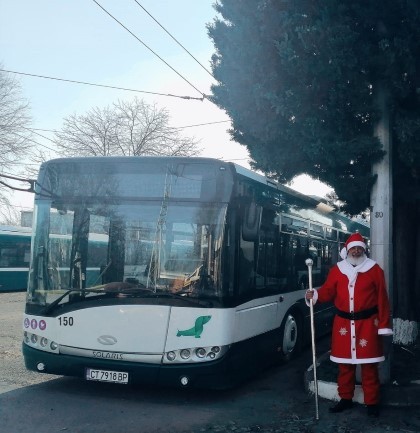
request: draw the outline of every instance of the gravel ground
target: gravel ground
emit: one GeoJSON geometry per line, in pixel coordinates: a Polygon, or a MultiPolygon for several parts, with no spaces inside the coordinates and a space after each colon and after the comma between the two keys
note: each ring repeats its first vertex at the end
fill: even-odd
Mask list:
{"type": "Polygon", "coordinates": [[[0,293],[0,392],[3,392],[43,382],[56,376],[43,376],[26,370],[21,352],[22,338],[22,316],[24,311],[25,293],[0,293]]]}

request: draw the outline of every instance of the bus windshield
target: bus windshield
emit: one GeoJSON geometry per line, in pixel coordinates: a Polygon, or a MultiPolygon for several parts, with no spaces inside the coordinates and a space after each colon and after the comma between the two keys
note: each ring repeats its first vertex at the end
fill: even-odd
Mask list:
{"type": "Polygon", "coordinates": [[[200,298],[213,298],[221,295],[221,252],[226,205],[200,202],[160,201],[140,201],[105,205],[101,202],[83,204],[82,200],[76,204],[72,201],[66,202],[61,199],[57,202],[47,200],[38,202],[35,207],[36,223],[37,228],[34,234],[28,296],[29,303],[47,306],[61,298],[59,302],[66,302],[66,295],[77,294],[82,301],[97,296],[161,296],[178,295],[200,298]]]}

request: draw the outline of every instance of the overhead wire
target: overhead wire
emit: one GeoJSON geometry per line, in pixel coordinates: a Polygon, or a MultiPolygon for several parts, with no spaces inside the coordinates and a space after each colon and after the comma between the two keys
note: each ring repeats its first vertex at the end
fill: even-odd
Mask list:
{"type": "MultiPolygon", "coordinates": [[[[176,129],[183,129],[202,126],[206,126],[215,124],[228,123],[232,121],[228,120],[223,120],[221,121],[217,121],[202,123],[189,125],[181,126],[174,126],[171,128],[176,129]]],[[[31,131],[42,131],[56,133],[60,131],[50,129],[40,128],[24,128],[31,131]]],[[[55,141],[43,136],[44,135],[38,134],[42,137],[46,138],[54,143],[56,143],[55,141]]]]}
{"type": "MultiPolygon", "coordinates": [[[[25,139],[26,139],[42,147],[46,148],[46,149],[51,151],[52,152],[57,153],[57,150],[52,149],[47,146],[36,141],[31,138],[27,137],[24,136],[15,132],[13,132],[13,134],[25,139]]],[[[42,135],[40,134],[39,134],[37,135],[42,135]]],[[[45,136],[44,138],[46,138],[45,136]]]]}
{"type": "Polygon", "coordinates": [[[216,124],[231,122],[230,120],[226,120],[222,121],[216,121],[204,123],[198,124],[189,125],[185,126],[177,127],[172,127],[175,129],[182,129],[195,127],[200,126],[204,126],[216,124]]]}
{"type": "MultiPolygon", "coordinates": [[[[36,129],[32,128],[22,127],[22,128],[32,132],[37,135],[45,139],[50,141],[54,144],[59,144],[56,141],[37,132],[36,133],[36,129]]],[[[37,144],[41,144],[36,142],[35,142],[37,144]]],[[[44,130],[47,131],[49,130],[44,130]]],[[[49,150],[51,150],[50,148],[49,150]]]]}
{"type": "MultiPolygon", "coordinates": [[[[83,81],[66,79],[36,74],[27,73],[3,69],[0,69],[0,71],[5,72],[34,77],[53,80],[85,85],[91,86],[108,88],[127,91],[174,97],[185,99],[203,100],[207,96],[170,65],[160,56],[132,32],[95,0],[93,0],[98,6],[121,26],[126,30],[150,51],[168,66],[172,70],[198,92],[202,95],[202,98],[198,98],[187,96],[160,93],[120,87],[87,82],[83,81]]],[[[164,27],[136,0],[134,0],[166,33],[192,57],[202,68],[214,78],[212,74],[164,27]]],[[[218,121],[178,127],[174,127],[174,129],[181,129],[214,124],[230,122],[228,119],[224,121],[218,121]]],[[[23,128],[33,132],[41,137],[50,141],[54,144],[58,144],[55,141],[36,132],[36,128],[23,128]]],[[[25,137],[30,141],[53,152],[57,152],[55,150],[30,138],[25,137]]],[[[26,138],[20,134],[14,133],[22,138],[26,138]]],[[[45,131],[56,132],[52,130],[43,130],[45,131]]]]}
{"type": "Polygon", "coordinates": [[[176,70],[167,62],[152,49],[121,22],[109,12],[99,3],[95,0],[91,0],[96,4],[107,14],[114,20],[122,27],[127,31],[139,42],[157,57],[182,79],[191,86],[195,90],[202,95],[202,100],[206,99],[207,95],[201,91],[195,86],[192,83],[176,70]]]}
{"type": "Polygon", "coordinates": [[[21,75],[33,77],[53,80],[85,85],[97,87],[100,87],[113,89],[134,92],[143,93],[161,96],[173,97],[182,99],[193,100],[198,100],[203,101],[205,96],[201,98],[189,96],[184,96],[180,95],[168,94],[139,90],[107,85],[93,83],[82,81],[67,79],[60,78],[42,75],[22,72],[4,69],[0,69],[0,72],[6,72],[21,75]]]}
{"type": "Polygon", "coordinates": [[[23,166],[21,165],[28,166],[38,166],[40,165],[39,163],[35,163],[21,162],[23,161],[18,162],[14,162],[8,161],[7,164],[9,166],[23,166]]]}
{"type": "MultiPolygon", "coordinates": [[[[110,13],[95,0],[93,0],[98,6],[128,32],[139,42],[156,56],[181,78],[195,90],[202,95],[201,98],[179,95],[141,90],[94,83],[83,81],[67,79],[43,75],[0,69],[1,72],[12,73],[32,77],[72,83],[97,87],[107,88],[126,91],[141,93],[185,99],[202,101],[208,97],[168,63],[110,13]]],[[[137,0],[134,0],[167,34],[193,58],[213,79],[214,77],[211,72],[200,63],[176,38],[153,17],[137,0]]],[[[0,183],[8,187],[18,190],[29,192],[33,192],[34,186],[33,180],[29,179],[23,179],[12,176],[8,176],[4,174],[0,174],[0,176],[24,182],[28,182],[31,184],[29,189],[24,189],[11,186],[1,180],[0,183]]],[[[218,121],[178,127],[174,127],[174,129],[180,129],[230,122],[230,120],[218,121]]],[[[15,133],[15,135],[26,138],[34,143],[55,153],[57,151],[30,138],[15,133]]],[[[24,128],[57,145],[55,141],[36,132],[36,128],[24,128]]],[[[57,132],[53,130],[43,130],[46,131],[57,132]]],[[[39,165],[37,164],[26,164],[29,165],[39,165]]]]}
{"type": "Polygon", "coordinates": [[[41,128],[25,128],[32,131],[38,131],[51,132],[56,133],[60,131],[57,130],[41,128]]]}
{"type": "Polygon", "coordinates": [[[146,10],[144,6],[140,4],[138,0],[134,0],[137,5],[145,11],[163,30],[185,51],[210,75],[214,80],[214,77],[212,73],[196,59],[194,55],[189,52],[169,31],[155,18],[146,10]]]}

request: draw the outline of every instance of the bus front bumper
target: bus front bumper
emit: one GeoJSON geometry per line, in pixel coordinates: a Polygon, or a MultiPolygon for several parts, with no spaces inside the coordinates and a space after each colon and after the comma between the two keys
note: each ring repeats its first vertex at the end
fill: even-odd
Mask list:
{"type": "Polygon", "coordinates": [[[230,367],[229,353],[219,360],[204,363],[188,364],[159,364],[137,363],[107,359],[90,358],[70,355],[56,354],[35,349],[22,342],[22,350],[26,368],[29,370],[47,374],[78,377],[86,379],[86,369],[93,369],[128,373],[128,385],[141,385],[179,387],[187,387],[213,389],[224,389],[232,387],[240,381],[236,374],[230,374],[230,367]]]}

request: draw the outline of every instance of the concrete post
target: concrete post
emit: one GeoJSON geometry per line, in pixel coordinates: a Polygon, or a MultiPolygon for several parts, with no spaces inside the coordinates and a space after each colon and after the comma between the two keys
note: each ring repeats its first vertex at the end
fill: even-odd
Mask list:
{"type": "MultiPolygon", "coordinates": [[[[375,134],[380,140],[386,153],[384,158],[373,166],[373,171],[377,176],[377,180],[371,192],[371,213],[370,217],[371,239],[371,256],[384,270],[387,287],[392,310],[393,276],[393,246],[392,219],[393,209],[392,172],[392,140],[390,124],[390,117],[386,93],[383,88],[378,90],[378,102],[382,112],[382,116],[375,129],[375,134]]],[[[385,349],[388,356],[385,362],[380,364],[380,375],[382,383],[390,381],[390,358],[392,355],[392,337],[384,337],[385,349]]]]}

